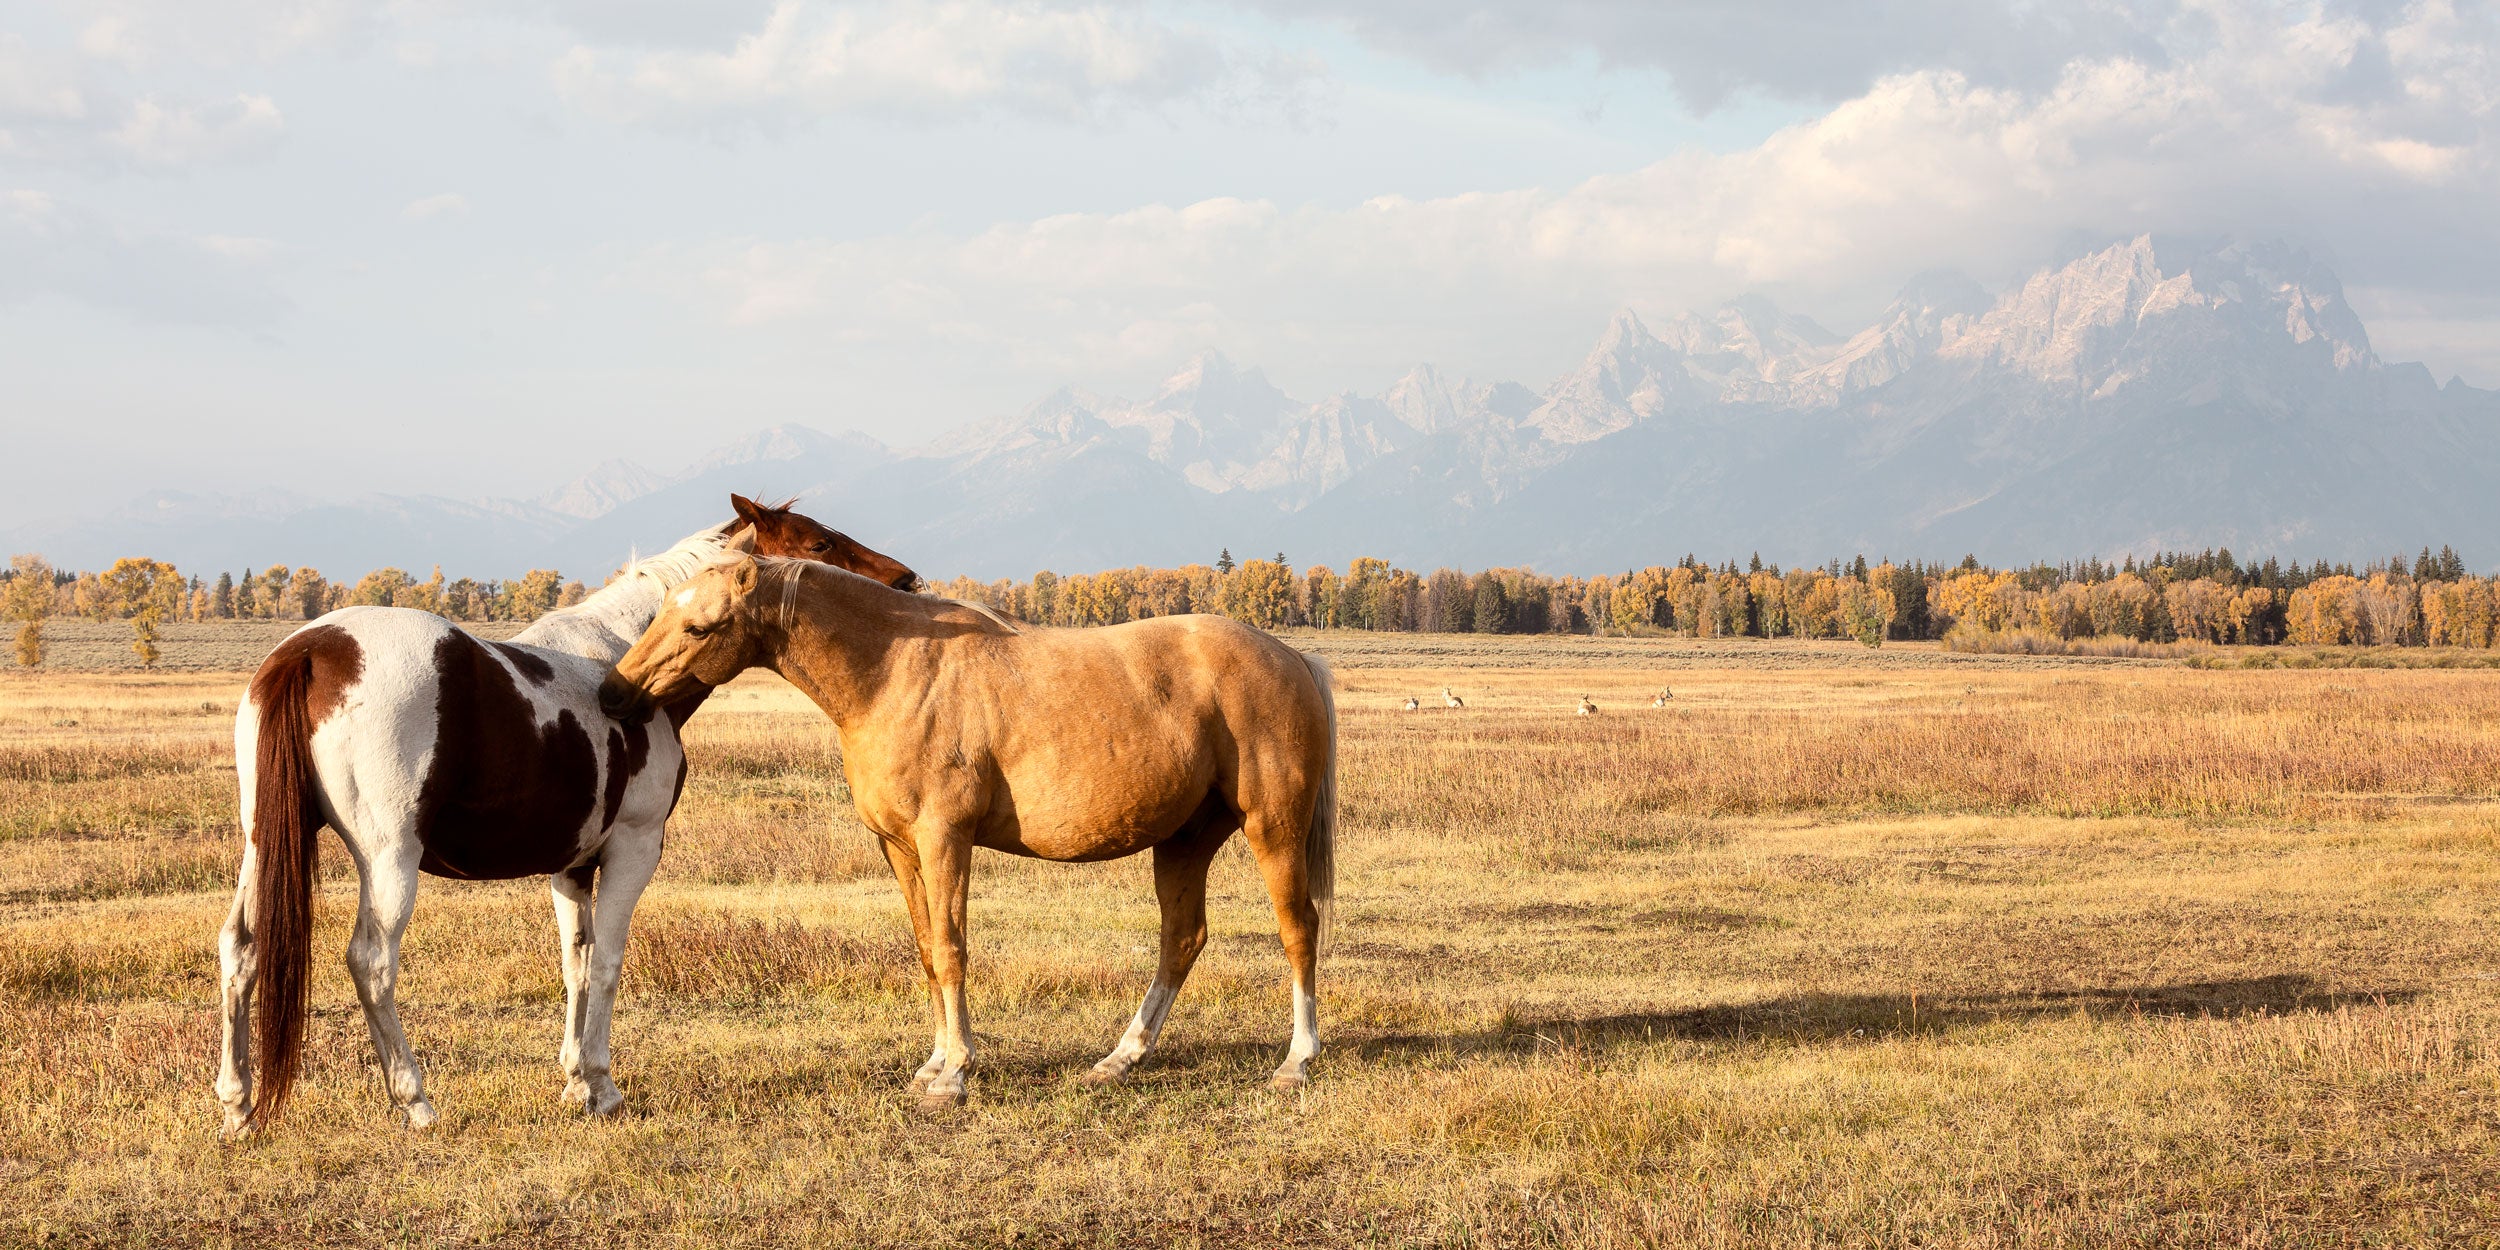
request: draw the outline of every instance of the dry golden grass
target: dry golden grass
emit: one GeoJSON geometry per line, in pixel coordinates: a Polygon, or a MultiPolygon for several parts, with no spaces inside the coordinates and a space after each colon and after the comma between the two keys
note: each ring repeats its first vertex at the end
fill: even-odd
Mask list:
{"type": "Polygon", "coordinates": [[[239,1148],[215,1140],[213,946],[233,844],[228,722],[240,675],[0,680],[0,1189],[0,1244],[1785,1245],[2424,1245],[2500,1241],[2500,677],[2475,671],[2227,671],[1830,648],[1714,658],[1710,643],[1574,654],[1588,640],[1508,640],[1468,658],[1333,635],[1299,641],[1361,653],[1341,667],[1347,814],[1339,943],[1323,967],[1326,1052],[1307,1096],[1281,1100],[1259,1088],[1287,1033],[1273,925],[1245,854],[1228,849],[1212,882],[1213,939],[1155,1057],[1124,1088],[1091,1092],[1071,1080],[1114,1041],[1151,969],[1154,915],[1145,862],[1042,866],[984,854],[974,880],[974,1000],[984,1062],[969,1108],[923,1120],[902,1087],[927,1044],[914,955],[884,864],[849,817],[822,720],[773,678],[742,680],[692,724],[693,774],[664,868],[640,915],[616,1032],[625,1116],[585,1124],[557,1104],[558,977],[544,887],[426,882],[400,990],[444,1125],[414,1136],[392,1123],[338,953],[350,887],[331,864],[305,1087],[278,1130],[239,1148]],[[1469,700],[1465,713],[1397,708],[1448,683],[1469,700]]]}

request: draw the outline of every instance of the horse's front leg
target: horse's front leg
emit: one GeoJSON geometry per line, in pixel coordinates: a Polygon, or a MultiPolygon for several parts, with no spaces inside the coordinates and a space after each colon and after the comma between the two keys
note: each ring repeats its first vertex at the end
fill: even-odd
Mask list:
{"type": "Polygon", "coordinates": [[[558,1060],[567,1081],[561,1098],[570,1103],[586,1103],[591,1090],[582,1073],[582,1040],[588,1020],[590,964],[593,951],[593,888],[596,865],[586,865],[553,875],[550,882],[566,1001],[563,1039],[558,1060]]]}
{"type": "Polygon", "coordinates": [[[909,916],[924,977],[924,996],[929,1008],[933,1042],[930,1055],[913,1076],[909,1090],[920,1095],[944,1067],[945,1053],[943,1042],[944,1019],[936,991],[929,912],[917,851],[911,842],[879,834],[879,843],[895,876],[909,916]]]}
{"type": "Polygon", "coordinates": [[[922,1109],[937,1110],[962,1104],[975,1060],[965,985],[965,971],[968,960],[967,908],[972,838],[969,824],[926,828],[915,840],[919,856],[929,937],[928,945],[938,1018],[938,1070],[922,1088],[922,1109]]]}
{"type": "Polygon", "coordinates": [[[601,849],[591,921],[592,942],[587,961],[585,998],[576,1064],[568,1076],[568,1097],[576,1080],[583,1089],[578,1098],[584,1111],[603,1116],[617,1111],[624,1101],[613,1081],[609,1040],[612,1015],[634,908],[657,867],[662,835],[657,822],[648,831],[621,830],[601,849]]]}

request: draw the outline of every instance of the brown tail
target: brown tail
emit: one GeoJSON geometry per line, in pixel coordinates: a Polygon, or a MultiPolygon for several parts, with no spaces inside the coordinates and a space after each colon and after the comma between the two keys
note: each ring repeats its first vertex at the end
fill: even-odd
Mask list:
{"type": "Polygon", "coordinates": [[[1338,820],[1338,719],[1331,668],[1320,656],[1304,653],[1303,658],[1316,682],[1326,711],[1329,756],[1316,798],[1306,844],[1306,871],[1310,890],[1319,918],[1319,944],[1324,947],[1332,931],[1335,894],[1335,848],[1338,820]]]}
{"type": "Polygon", "coordinates": [[[317,858],[316,837],[324,822],[310,747],[313,726],[307,706],[313,658],[305,649],[287,648],[272,656],[253,680],[251,693],[257,710],[256,781],[250,836],[256,859],[251,939],[255,948],[254,1000],[255,1099],[249,1118],[254,1127],[274,1121],[298,1076],[307,1010],[307,976],[314,905],[313,879],[317,858]]]}

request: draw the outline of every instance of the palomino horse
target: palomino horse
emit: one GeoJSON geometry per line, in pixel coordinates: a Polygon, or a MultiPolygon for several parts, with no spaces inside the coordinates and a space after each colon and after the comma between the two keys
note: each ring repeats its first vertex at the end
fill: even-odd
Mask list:
{"type": "MultiPolygon", "coordinates": [[[[616,724],[599,715],[595,693],[606,671],[656,615],[665,592],[724,551],[753,545],[751,529],[725,540],[727,525],[690,537],[573,607],[546,615],[509,643],[485,643],[430,612],[357,606],[328,614],[287,638],[259,668],[237,717],[236,758],[246,842],[235,899],[220,940],[224,1035],[217,1089],[231,1136],[272,1120],[296,1077],[305,1015],[316,833],[324,823],[338,831],[360,873],[359,904],[347,960],[392,1097],[416,1128],[437,1119],[396,1015],[395,988],[400,942],[412,912],[419,871],[472,880],[551,875],[567,999],[562,1058],[567,1098],[601,1114],[622,1103],[609,1073],[608,1024],[632,908],[658,862],[664,824],[683,784],[685,761],[675,730],[708,693],[689,687],[660,723],[616,724]]],[[[780,532],[804,538],[830,531],[792,513],[780,532]]],[[[903,566],[863,548],[862,566],[883,577],[903,566]]]]}
{"type": "Polygon", "coordinates": [[[1292,979],[1293,1041],[1271,1084],[1298,1089],[1318,1048],[1315,979],[1320,942],[1334,887],[1336,720],[1328,666],[1246,626],[1211,616],[1166,617],[1099,629],[1018,631],[965,604],[904,594],[820,565],[732,557],[683,584],[600,690],[603,711],[627,719],[758,666],[770,667],[810,696],[840,729],[844,770],[862,821],[879,836],[915,926],[935,1022],[933,1053],[912,1080],[929,1108],[961,1102],[975,1055],[964,991],[967,895],[973,846],[1059,861],[1100,861],[1151,849],[1162,922],[1159,968],[1126,1034],[1088,1079],[1117,1081],[1154,1046],[1172,1001],[1205,942],[1204,885],[1213,855],[1237,829],[1249,840],[1271,897],[1292,979]]]}

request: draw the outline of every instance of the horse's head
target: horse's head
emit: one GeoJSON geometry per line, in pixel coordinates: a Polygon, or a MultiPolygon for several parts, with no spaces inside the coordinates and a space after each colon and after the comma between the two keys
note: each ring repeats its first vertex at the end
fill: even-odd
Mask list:
{"type": "Polygon", "coordinates": [[[757,555],[813,560],[845,569],[898,590],[912,590],[919,580],[914,570],[809,517],[792,510],[789,503],[768,506],[733,493],[731,503],[739,520],[755,529],[757,555]]]}
{"type": "Polygon", "coordinates": [[[756,559],[734,551],[669,591],[655,620],[603,680],[599,692],[600,709],[613,719],[636,721],[647,717],[654,706],[666,706],[724,684],[753,664],[757,642],[756,617],[750,606],[760,577],[756,559]]]}

